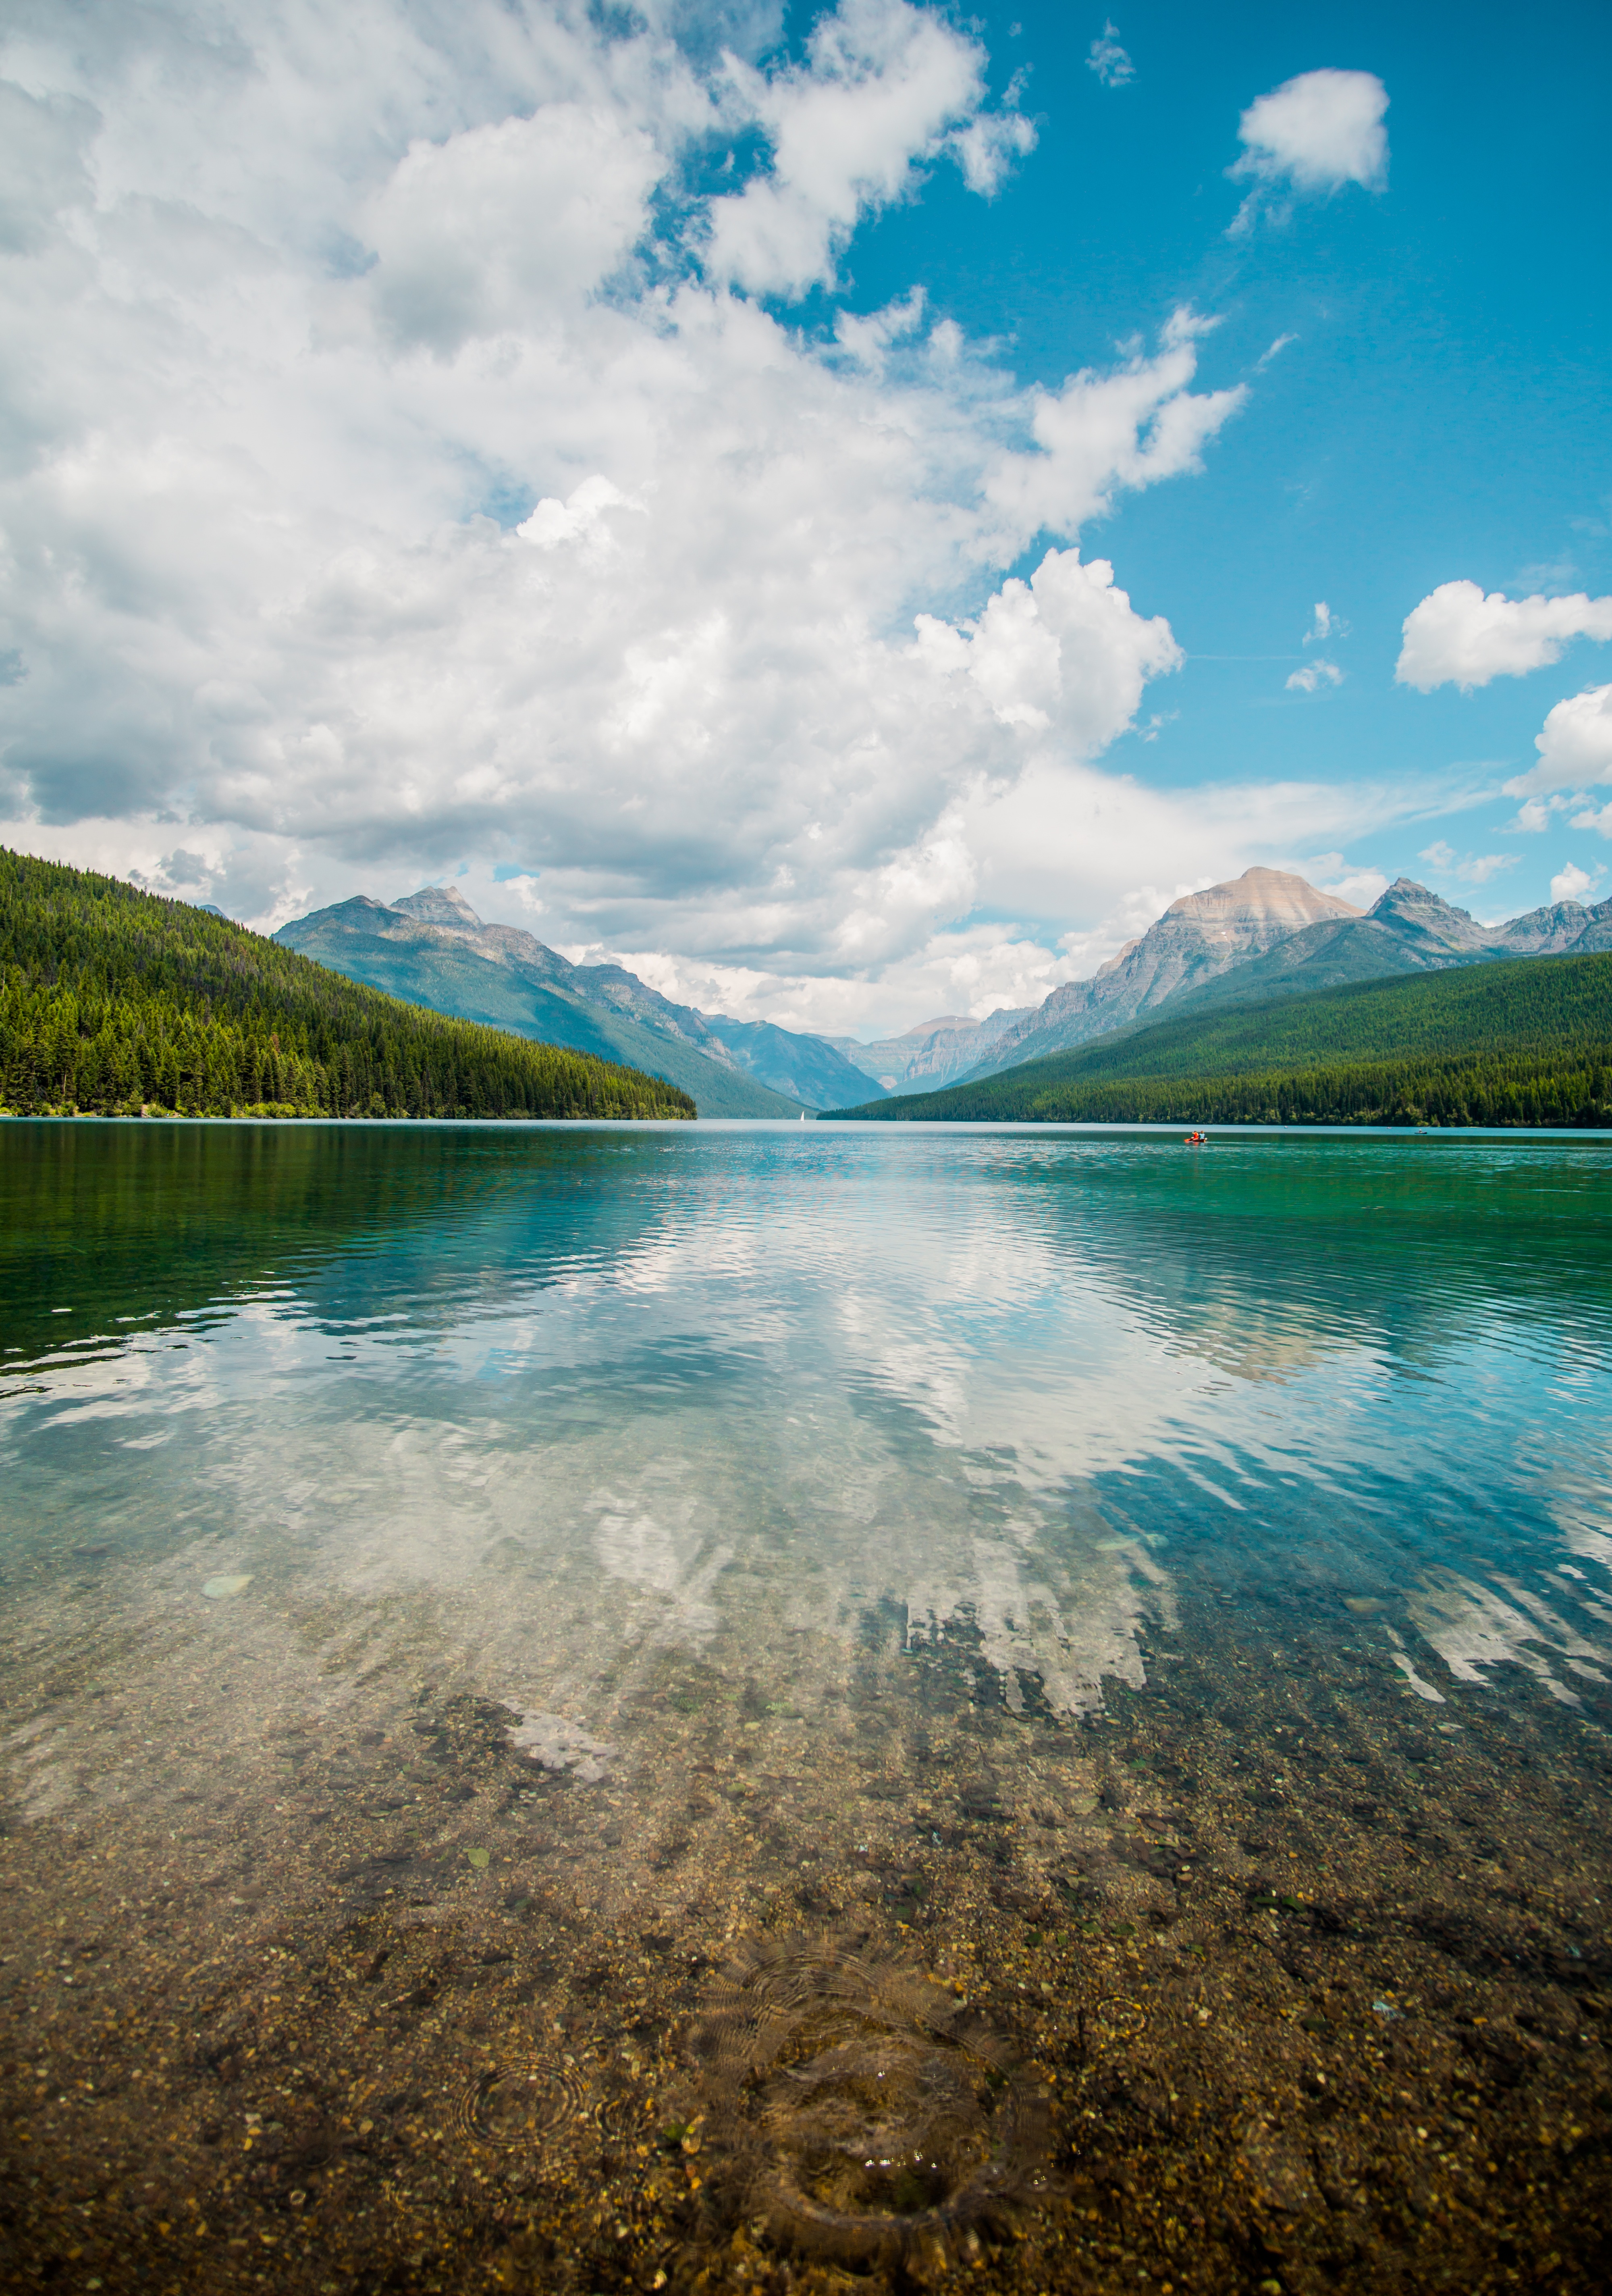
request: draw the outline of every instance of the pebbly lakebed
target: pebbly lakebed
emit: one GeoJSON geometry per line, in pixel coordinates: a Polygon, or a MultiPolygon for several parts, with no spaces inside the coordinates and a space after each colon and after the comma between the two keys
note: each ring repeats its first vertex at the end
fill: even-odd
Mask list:
{"type": "Polygon", "coordinates": [[[929,2287],[1327,2291],[1600,2287],[1612,2273],[1612,1850],[1609,1143],[1565,1138],[1229,1134],[1193,1153],[1175,1136],[1043,1128],[282,1126],[75,1122],[0,1125],[0,2257],[18,2286],[336,2292],[929,2287]]]}

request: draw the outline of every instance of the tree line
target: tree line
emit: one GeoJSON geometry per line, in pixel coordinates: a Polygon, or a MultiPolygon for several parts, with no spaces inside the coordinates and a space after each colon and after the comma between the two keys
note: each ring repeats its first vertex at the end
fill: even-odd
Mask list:
{"type": "Polygon", "coordinates": [[[13,1114],[180,1114],[191,1116],[692,1119],[696,1103],[679,1088],[628,1067],[438,1014],[368,988],[225,919],[110,878],[0,849],[0,1107],[13,1114]]]}
{"type": "Polygon", "coordinates": [[[988,1084],[952,1093],[945,1114],[954,1120],[1366,1125],[1612,1128],[1612,1045],[1594,1059],[1574,1060],[1548,1055],[1459,1056],[1439,1061],[1405,1061],[1207,1078],[1144,1078],[991,1091],[988,1084]]]}

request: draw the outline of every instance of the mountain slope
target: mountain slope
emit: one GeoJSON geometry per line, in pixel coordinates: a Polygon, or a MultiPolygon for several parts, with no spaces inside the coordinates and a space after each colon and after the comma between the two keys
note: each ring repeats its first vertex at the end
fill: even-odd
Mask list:
{"type": "Polygon", "coordinates": [[[1140,1015],[1315,925],[1361,915],[1353,906],[1288,873],[1253,867],[1238,879],[1178,899],[1141,936],[1087,980],[1060,987],[1027,1019],[1003,1033],[972,1074],[983,1077],[1087,1041],[1135,1020],[1140,1015]]]}
{"type": "Polygon", "coordinates": [[[1612,1122],[1612,954],[1592,954],[1544,960],[1516,958],[1406,978],[1373,980],[1210,1014],[1181,1014],[938,1094],[865,1105],[842,1114],[875,1120],[1290,1120],[1374,1121],[1431,1111],[1444,1122],[1612,1122]]]}
{"type": "Polygon", "coordinates": [[[859,1094],[866,1090],[867,1076],[839,1046],[823,1037],[794,1032],[768,1022],[745,1022],[719,1015],[703,1013],[698,1016],[742,1070],[814,1111],[833,1103],[848,1091],[859,1094]]]}
{"type": "Polygon", "coordinates": [[[485,922],[452,887],[431,886],[385,906],[360,896],[282,926],[275,939],[395,995],[590,1051],[609,1046],[613,1056],[651,1067],[695,1094],[705,1116],[790,1116],[863,1093],[862,1075],[829,1040],[760,1022],[742,1022],[675,1003],[618,964],[577,965],[520,928],[485,922]]]}
{"type": "Polygon", "coordinates": [[[431,1013],[374,992],[215,914],[142,892],[126,882],[0,850],[0,1105],[14,1113],[174,1111],[189,1115],[692,1118],[693,1101],[653,1076],[431,1013]]]}
{"type": "Polygon", "coordinates": [[[1252,950],[1245,944],[1301,910],[1288,893],[1305,881],[1251,871],[1243,878],[1173,905],[1148,932],[1089,981],[1056,991],[1034,1018],[970,1072],[976,1078],[1101,1037],[1148,1014],[1199,1013],[1377,979],[1519,957],[1612,947],[1612,901],[1588,912],[1574,902],[1556,903],[1490,928],[1408,878],[1395,881],[1365,914],[1337,903],[1341,914],[1323,915],[1252,950]],[[1233,900],[1248,878],[1273,880],[1285,897],[1256,911],[1257,934],[1244,934],[1245,947],[1192,951],[1194,906],[1233,900]],[[1180,957],[1182,976],[1172,980],[1172,964],[1180,957]]]}
{"type": "Polygon", "coordinates": [[[340,973],[410,1003],[644,1070],[691,1094],[706,1117],[798,1117],[800,1103],[765,1086],[738,1069],[714,1037],[715,1058],[685,1034],[677,1009],[618,967],[577,968],[520,929],[485,924],[450,889],[431,888],[388,906],[360,896],[282,926],[274,939],[340,973]],[[660,1021],[651,1028],[641,1014],[660,1021]]]}

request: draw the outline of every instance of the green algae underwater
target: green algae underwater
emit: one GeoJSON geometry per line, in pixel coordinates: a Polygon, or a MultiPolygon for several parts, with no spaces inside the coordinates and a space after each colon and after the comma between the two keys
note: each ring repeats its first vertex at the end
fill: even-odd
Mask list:
{"type": "Polygon", "coordinates": [[[0,1619],[5,1931],[0,1955],[0,2261],[20,2288],[320,2292],[729,2290],[1588,2291],[1609,2279],[1612,1604],[1606,1142],[1237,1135],[1199,1154],[1143,1133],[925,1128],[0,1125],[0,1619]]]}

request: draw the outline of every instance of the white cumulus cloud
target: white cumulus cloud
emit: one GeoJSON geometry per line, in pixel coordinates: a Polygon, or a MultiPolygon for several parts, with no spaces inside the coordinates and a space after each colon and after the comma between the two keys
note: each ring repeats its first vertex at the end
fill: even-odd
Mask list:
{"type": "Polygon", "coordinates": [[[1535,744],[1541,761],[1528,772],[1504,783],[1507,794],[1532,798],[1552,791],[1582,790],[1595,783],[1612,781],[1612,683],[1566,699],[1551,709],[1535,744]]]}
{"type": "Polygon", "coordinates": [[[1514,600],[1499,592],[1485,595],[1475,581],[1457,580],[1440,585],[1414,608],[1403,625],[1403,644],[1395,671],[1396,681],[1426,692],[1450,682],[1469,692],[1500,676],[1521,676],[1558,660],[1574,637],[1612,638],[1612,597],[1592,599],[1584,594],[1551,597],[1538,594],[1514,600]]]}
{"type": "Polygon", "coordinates": [[[992,198],[1010,173],[1015,160],[1028,154],[1036,146],[1036,131],[1032,122],[1016,111],[981,113],[950,136],[946,147],[961,166],[969,190],[985,198],[992,198]]]}
{"type": "Polygon", "coordinates": [[[1262,208],[1280,213],[1290,195],[1331,193],[1353,184],[1372,191],[1382,189],[1387,178],[1388,147],[1383,120],[1390,100],[1378,77],[1364,71],[1327,68],[1301,74],[1259,98],[1241,114],[1239,133],[1244,152],[1227,172],[1234,179],[1252,180],[1253,185],[1232,226],[1233,233],[1248,230],[1262,208]]]}
{"type": "Polygon", "coordinates": [[[1550,893],[1552,902],[1573,901],[1582,902],[1595,890],[1605,871],[1599,869],[1592,874],[1568,862],[1550,882],[1550,893]]]}
{"type": "Polygon", "coordinates": [[[986,492],[1014,529],[1071,531],[1108,508],[1117,492],[1199,470],[1203,448],[1246,401],[1244,386],[1194,394],[1190,387],[1196,373],[1199,341],[1208,324],[1184,308],[1171,316],[1154,357],[1137,351],[1117,371],[1081,370],[1054,393],[1037,388],[1030,396],[1030,421],[1036,452],[1004,451],[986,475],[986,492]]]}
{"type": "Polygon", "coordinates": [[[1189,314],[1056,390],[1028,389],[911,291],[813,335],[746,292],[831,273],[842,233],[934,164],[971,164],[957,137],[994,118],[1000,149],[1024,148],[1010,112],[986,105],[984,50],[939,12],[883,0],[821,16],[798,62],[765,68],[774,20],[739,1],[683,45],[675,5],[605,12],[576,0],[387,0],[312,12],[299,0],[183,0],[99,12],[15,0],[0,29],[0,841],[142,878],[262,925],[359,890],[386,899],[438,875],[560,947],[628,953],[799,1024],[882,1026],[1044,994],[1141,895],[1362,833],[1427,792],[1315,783],[1150,791],[1107,757],[1180,658],[1161,598],[1133,599],[1080,529],[1130,492],[1191,476],[1243,396],[1199,385],[1205,324],[1189,314]],[[725,137],[740,154],[718,196],[694,191],[725,137]]]}
{"type": "Polygon", "coordinates": [[[703,253],[709,275],[757,293],[793,295],[832,280],[836,258],[861,216],[908,194],[921,163],[953,151],[971,189],[988,196],[1014,159],[1034,146],[1034,128],[1016,113],[992,115],[984,110],[986,53],[979,45],[932,13],[902,0],[842,0],[813,30],[803,63],[770,72],[729,59],[730,103],[737,117],[758,124],[771,148],[771,168],[737,192],[709,202],[703,253]]]}
{"type": "Polygon", "coordinates": [[[384,185],[355,218],[379,258],[375,296],[385,324],[396,339],[451,352],[471,336],[511,333],[543,323],[556,305],[588,293],[624,261],[646,230],[649,196],[666,168],[649,135],[600,107],[561,102],[541,106],[528,118],[512,118],[459,133],[441,144],[415,141],[384,185]]]}
{"type": "Polygon", "coordinates": [[[1011,578],[989,601],[983,614],[964,633],[924,614],[916,618],[919,658],[943,676],[964,669],[1001,724],[1039,734],[1053,729],[1072,755],[1095,756],[1132,724],[1147,679],[1178,668],[1185,659],[1163,617],[1138,617],[1125,592],[1114,586],[1112,565],[1102,560],[1082,563],[1077,551],[1049,550],[1029,583],[1011,578]]]}
{"type": "MultiPolygon", "coordinates": [[[[1534,798],[1526,801],[1509,826],[1512,831],[1526,833],[1539,833],[1550,827],[1552,808],[1551,802],[1543,799],[1534,798]]],[[[1557,800],[1558,806],[1567,800],[1557,800]]]]}

